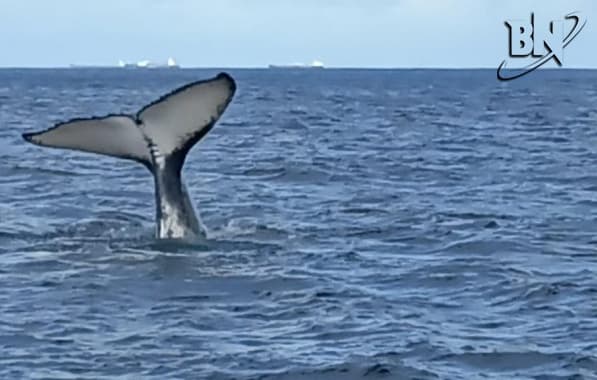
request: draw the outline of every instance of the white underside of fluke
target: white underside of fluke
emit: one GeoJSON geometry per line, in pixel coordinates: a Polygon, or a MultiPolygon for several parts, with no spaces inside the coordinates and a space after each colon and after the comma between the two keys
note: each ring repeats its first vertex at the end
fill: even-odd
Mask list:
{"type": "Polygon", "coordinates": [[[28,141],[41,146],[76,150],[135,160],[145,165],[155,175],[157,238],[191,238],[204,232],[193,210],[192,203],[180,176],[186,155],[193,145],[203,138],[223,113],[233,96],[236,88],[234,80],[227,74],[222,73],[211,79],[192,83],[177,89],[141,109],[135,116],[127,115],[114,115],[77,119],[58,124],[48,130],[36,133],[27,133],[22,136],[28,141]]]}

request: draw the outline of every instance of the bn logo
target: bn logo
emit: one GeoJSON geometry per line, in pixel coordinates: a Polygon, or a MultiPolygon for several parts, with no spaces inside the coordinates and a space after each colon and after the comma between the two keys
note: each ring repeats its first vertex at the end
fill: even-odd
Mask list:
{"type": "Polygon", "coordinates": [[[553,59],[559,67],[563,64],[563,50],[580,32],[584,28],[586,21],[579,13],[575,12],[567,15],[562,19],[543,24],[538,23],[533,12],[529,21],[511,20],[504,22],[509,32],[509,57],[514,59],[535,58],[533,62],[520,69],[506,71],[507,60],[503,61],[497,69],[497,79],[505,81],[515,79],[527,74],[553,59]]]}

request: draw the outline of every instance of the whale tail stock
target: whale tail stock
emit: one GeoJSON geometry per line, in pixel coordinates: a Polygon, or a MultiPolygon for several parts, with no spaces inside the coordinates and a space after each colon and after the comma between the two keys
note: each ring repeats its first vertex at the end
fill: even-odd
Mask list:
{"type": "Polygon", "coordinates": [[[174,90],[142,108],[136,115],[114,114],[101,117],[79,118],[60,123],[49,129],[40,132],[23,134],[24,139],[36,145],[95,153],[137,161],[147,167],[153,173],[155,185],[157,230],[156,234],[158,238],[193,238],[202,233],[200,223],[193,210],[192,205],[181,177],[181,172],[186,156],[191,148],[209,132],[223,113],[234,96],[236,85],[232,77],[225,73],[220,73],[216,77],[206,80],[194,82],[174,90]]]}

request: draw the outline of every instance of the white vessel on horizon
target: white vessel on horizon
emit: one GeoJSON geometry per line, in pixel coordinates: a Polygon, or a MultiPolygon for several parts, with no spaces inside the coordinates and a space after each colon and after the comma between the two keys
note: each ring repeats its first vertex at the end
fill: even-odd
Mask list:
{"type": "Polygon", "coordinates": [[[268,67],[271,69],[321,69],[325,68],[324,63],[318,60],[314,60],[311,64],[296,63],[292,64],[284,64],[280,65],[276,64],[270,64],[268,67]]]}
{"type": "Polygon", "coordinates": [[[174,59],[175,58],[169,57],[166,63],[159,63],[153,62],[149,60],[145,60],[139,61],[135,63],[128,63],[122,60],[119,60],[118,67],[123,68],[139,68],[143,69],[160,68],[181,68],[174,59]]]}

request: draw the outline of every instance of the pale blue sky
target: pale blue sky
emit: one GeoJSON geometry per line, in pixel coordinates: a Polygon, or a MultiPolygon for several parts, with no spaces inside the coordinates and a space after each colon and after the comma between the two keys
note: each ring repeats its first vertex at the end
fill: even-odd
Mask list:
{"type": "Polygon", "coordinates": [[[318,58],[328,66],[351,67],[495,67],[507,56],[508,32],[504,24],[505,19],[526,19],[532,10],[550,18],[560,18],[571,11],[581,11],[589,19],[586,28],[565,51],[564,66],[597,68],[597,2],[592,0],[276,0],[40,0],[0,0],[0,66],[66,66],[71,63],[88,64],[115,64],[118,60],[135,61],[143,59],[162,61],[173,55],[182,66],[215,67],[258,67],[273,63],[309,62],[318,58]]]}

